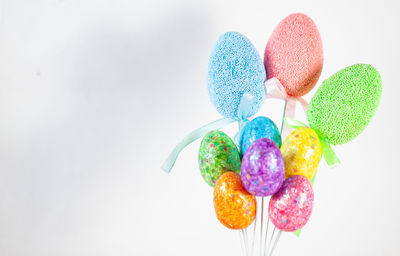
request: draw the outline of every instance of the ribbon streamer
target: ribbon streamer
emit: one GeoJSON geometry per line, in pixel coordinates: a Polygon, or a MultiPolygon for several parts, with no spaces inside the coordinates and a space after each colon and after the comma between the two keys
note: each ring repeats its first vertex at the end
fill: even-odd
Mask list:
{"type": "Polygon", "coordinates": [[[199,138],[203,137],[207,133],[212,130],[220,129],[236,121],[235,119],[227,118],[222,118],[220,119],[205,125],[195,130],[186,136],[181,142],[177,144],[173,150],[164,162],[161,167],[161,169],[165,171],[166,173],[170,173],[181,151],[187,146],[199,138]]]}
{"type": "Polygon", "coordinates": [[[305,127],[309,127],[307,125],[300,121],[294,119],[286,118],[285,117],[284,121],[287,126],[294,129],[305,127]]]}
{"type": "Polygon", "coordinates": [[[335,153],[332,148],[330,144],[328,143],[323,139],[321,140],[322,146],[322,153],[326,162],[330,168],[334,168],[341,164],[340,160],[335,153]]]}
{"type": "Polygon", "coordinates": [[[203,126],[195,130],[190,133],[179,143],[175,147],[164,162],[160,168],[169,174],[171,171],[181,151],[187,146],[196,140],[202,137],[210,131],[214,130],[218,130],[234,122],[239,122],[239,130],[235,137],[236,144],[237,142],[238,144],[245,124],[250,121],[246,118],[254,101],[254,96],[248,93],[244,93],[239,104],[237,114],[238,118],[222,118],[210,123],[203,126]]]}

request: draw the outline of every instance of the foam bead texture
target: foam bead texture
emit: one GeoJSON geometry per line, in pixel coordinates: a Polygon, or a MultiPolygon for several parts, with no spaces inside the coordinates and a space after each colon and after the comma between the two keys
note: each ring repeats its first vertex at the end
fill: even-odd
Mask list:
{"type": "Polygon", "coordinates": [[[254,101],[250,108],[246,117],[254,115],[260,109],[265,97],[265,92],[264,83],[266,79],[266,73],[260,56],[255,48],[247,38],[238,32],[227,32],[219,37],[209,57],[207,83],[208,81],[208,92],[211,101],[220,114],[226,117],[234,118],[238,118],[237,113],[238,107],[243,94],[247,92],[254,97],[254,101]]]}
{"type": "Polygon", "coordinates": [[[323,139],[327,142],[334,145],[347,143],[359,135],[366,127],[374,115],[379,104],[382,91],[382,81],[379,73],[373,66],[366,64],[356,64],[339,71],[329,78],[324,81],[310,102],[307,112],[307,117],[310,127],[316,131],[319,137],[323,139]]]}
{"type": "Polygon", "coordinates": [[[265,50],[264,59],[264,63],[268,78],[276,77],[284,87],[288,95],[295,96],[302,96],[309,92],[316,84],[320,76],[323,65],[323,54],[322,41],[318,29],[313,20],[304,14],[297,13],[288,16],[277,26],[270,37],[265,50]]]}

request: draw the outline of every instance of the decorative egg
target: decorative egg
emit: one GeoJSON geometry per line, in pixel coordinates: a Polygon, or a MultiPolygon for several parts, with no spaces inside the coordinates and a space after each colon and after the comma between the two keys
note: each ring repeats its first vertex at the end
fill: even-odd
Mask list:
{"type": "Polygon", "coordinates": [[[214,186],[217,181],[219,176],[226,172],[231,172],[240,173],[240,169],[241,161],[239,152],[235,144],[231,139],[231,138],[224,133],[218,130],[214,130],[206,134],[201,143],[198,156],[198,161],[202,177],[210,186],[214,186]]]}
{"type": "Polygon", "coordinates": [[[243,186],[239,175],[232,172],[228,172],[223,174],[219,177],[214,189],[214,206],[217,218],[223,225],[231,229],[243,229],[249,226],[254,221],[256,214],[256,201],[255,197],[247,192],[243,186]]]}
{"type": "Polygon", "coordinates": [[[305,127],[295,129],[295,130],[290,133],[283,143],[281,147],[281,151],[285,164],[285,174],[286,178],[295,175],[302,175],[310,179],[314,176],[317,170],[321,157],[322,151],[322,147],[318,136],[313,129],[305,127]]]}
{"type": "Polygon", "coordinates": [[[339,71],[324,81],[311,100],[307,112],[307,117],[310,127],[316,131],[318,135],[328,143],[334,145],[347,143],[359,135],[365,128],[373,117],[379,104],[382,92],[382,83],[380,74],[373,66],[366,64],[355,64],[339,71]]]}
{"type": "Polygon", "coordinates": [[[275,29],[269,39],[265,49],[264,62],[268,78],[277,78],[283,86],[288,95],[295,96],[302,96],[309,92],[316,84],[320,76],[323,65],[323,50],[321,37],[317,27],[311,18],[304,14],[300,13],[296,13],[290,15],[281,21],[275,29]]]}
{"type": "Polygon", "coordinates": [[[241,137],[240,142],[241,152],[243,156],[248,148],[255,140],[262,138],[266,138],[270,139],[276,143],[279,148],[281,145],[281,138],[280,133],[277,127],[273,121],[267,117],[259,116],[250,121],[244,128],[241,137]]]}
{"type": "Polygon", "coordinates": [[[289,178],[284,181],[282,186],[278,192],[271,197],[268,210],[270,219],[276,228],[283,231],[292,232],[303,228],[308,221],[311,215],[313,206],[314,196],[312,185],[306,177],[300,175],[296,175],[289,178]]]}
{"type": "Polygon", "coordinates": [[[281,187],[285,174],[285,170],[284,161],[281,153],[275,142],[267,138],[262,138],[253,142],[247,150],[242,159],[241,172],[241,178],[244,186],[249,193],[258,196],[268,196],[274,194],[281,187]]]}
{"type": "Polygon", "coordinates": [[[260,56],[256,49],[249,40],[243,35],[237,32],[227,32],[219,37],[209,57],[207,81],[209,97],[214,106],[221,115],[232,118],[240,118],[237,112],[243,94],[247,93],[253,96],[253,101],[246,114],[245,118],[252,116],[259,110],[265,98],[265,91],[264,82],[266,79],[265,69],[260,56]]]}

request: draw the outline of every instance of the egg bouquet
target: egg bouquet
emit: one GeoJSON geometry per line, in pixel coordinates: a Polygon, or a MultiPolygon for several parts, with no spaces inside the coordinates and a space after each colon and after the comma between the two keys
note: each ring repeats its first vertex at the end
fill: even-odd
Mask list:
{"type": "Polygon", "coordinates": [[[228,32],[219,37],[210,55],[207,80],[210,100],[223,118],[205,125],[195,130],[183,139],[174,149],[162,166],[163,171],[170,172],[181,150],[196,139],[203,137],[199,150],[198,159],[201,175],[208,185],[214,188],[214,207],[217,218],[226,227],[240,231],[243,255],[272,255],[282,232],[292,232],[298,235],[310,218],[314,201],[313,185],[320,160],[322,156],[331,168],[341,163],[330,145],[345,144],[359,135],[369,123],[377,109],[382,91],[382,84],[379,72],[369,64],[356,64],[344,68],[322,82],[309,104],[301,97],[310,92],[317,83],[322,70],[323,60],[322,42],[317,28],[312,19],[303,14],[292,14],[281,21],[270,37],[265,49],[264,62],[251,42],[243,35],[237,32],[228,32]],[[277,98],[285,101],[281,128],[279,129],[272,120],[264,116],[254,117],[265,100],[271,98],[277,98]],[[219,129],[236,121],[240,126],[233,139],[219,129]],[[308,125],[294,119],[296,104],[301,104],[306,114],[308,125]]]}

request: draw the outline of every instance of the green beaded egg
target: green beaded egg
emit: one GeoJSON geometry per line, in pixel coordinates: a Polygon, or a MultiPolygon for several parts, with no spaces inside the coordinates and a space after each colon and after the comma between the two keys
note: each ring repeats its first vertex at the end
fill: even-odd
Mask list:
{"type": "Polygon", "coordinates": [[[373,66],[366,64],[355,64],[339,71],[324,81],[310,102],[307,112],[307,117],[310,127],[315,130],[319,137],[323,139],[330,144],[334,145],[347,143],[359,135],[366,127],[374,115],[379,104],[382,91],[382,83],[380,74],[373,66]]]}

